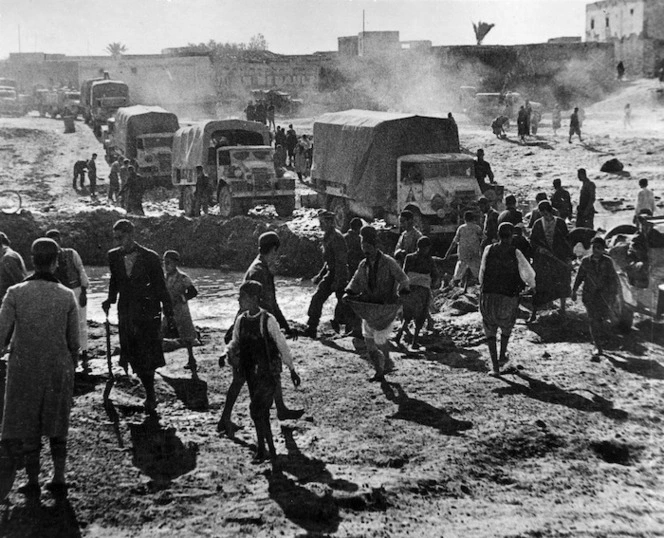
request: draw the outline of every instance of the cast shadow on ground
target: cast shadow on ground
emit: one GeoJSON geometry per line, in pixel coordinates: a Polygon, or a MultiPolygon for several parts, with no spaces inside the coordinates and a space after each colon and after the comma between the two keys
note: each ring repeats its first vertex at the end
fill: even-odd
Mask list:
{"type": "Polygon", "coordinates": [[[644,318],[636,323],[635,327],[642,336],[643,340],[662,346],[664,346],[664,324],[658,323],[651,318],[644,318]]]}
{"type": "Polygon", "coordinates": [[[404,420],[436,429],[442,434],[451,435],[455,435],[459,432],[472,428],[472,422],[468,421],[462,421],[452,418],[446,410],[435,407],[421,400],[409,397],[405,392],[399,383],[390,383],[383,380],[381,387],[387,399],[399,406],[397,411],[387,418],[404,420]]]}
{"type": "Polygon", "coordinates": [[[664,366],[655,360],[649,359],[643,359],[627,356],[617,353],[606,353],[605,351],[604,355],[611,363],[615,367],[634,374],[653,379],[664,379],[664,366]]]}
{"type": "Polygon", "coordinates": [[[307,456],[301,452],[294,439],[294,428],[282,426],[281,430],[284,438],[288,454],[278,456],[277,469],[265,473],[268,480],[270,497],[281,507],[286,517],[304,529],[309,535],[331,534],[336,532],[342,519],[339,512],[340,507],[355,510],[384,510],[382,499],[372,493],[351,495],[359,489],[357,484],[341,479],[335,479],[322,460],[307,456]],[[342,493],[336,498],[328,489],[321,495],[301,485],[310,483],[323,484],[334,490],[342,493]]]}
{"type": "Polygon", "coordinates": [[[69,538],[78,538],[82,536],[81,527],[74,510],[67,498],[57,499],[54,503],[42,504],[39,499],[29,500],[20,505],[15,505],[4,509],[0,521],[0,534],[3,538],[46,537],[69,538]]]}
{"type": "Polygon", "coordinates": [[[94,391],[97,385],[106,382],[107,376],[95,375],[87,373],[87,374],[80,371],[75,372],[74,387],[74,397],[81,396],[94,391]]]}
{"type": "Polygon", "coordinates": [[[489,371],[480,351],[458,347],[444,352],[434,351],[416,352],[406,351],[405,355],[410,358],[421,358],[428,361],[436,362],[455,369],[465,369],[471,371],[483,373],[489,371]]]}
{"type": "Polygon", "coordinates": [[[318,340],[322,345],[338,351],[354,354],[361,354],[363,350],[363,346],[359,345],[355,345],[355,338],[353,338],[353,349],[349,349],[342,346],[337,343],[337,339],[325,338],[327,337],[322,337],[318,340]]]}
{"type": "Polygon", "coordinates": [[[128,423],[132,442],[132,464],[152,479],[156,485],[165,487],[174,479],[196,468],[198,447],[195,443],[190,442],[185,445],[176,435],[176,429],[172,427],[163,428],[156,417],[150,416],[141,423],[128,423]]]}
{"type": "Polygon", "coordinates": [[[181,378],[169,377],[160,372],[159,373],[162,379],[172,387],[178,399],[183,403],[186,408],[196,411],[203,411],[207,410],[209,406],[208,395],[208,388],[207,383],[199,378],[196,374],[192,374],[192,378],[181,378]]]}
{"type": "Polygon", "coordinates": [[[592,394],[592,400],[571,391],[576,389],[566,390],[555,385],[535,379],[522,372],[516,371],[511,373],[527,382],[528,386],[508,379],[503,376],[499,378],[510,386],[496,389],[492,392],[502,395],[522,394],[530,398],[546,403],[563,406],[586,412],[599,412],[609,418],[617,420],[625,420],[629,413],[613,408],[613,402],[589,390],[583,389],[592,394]]]}

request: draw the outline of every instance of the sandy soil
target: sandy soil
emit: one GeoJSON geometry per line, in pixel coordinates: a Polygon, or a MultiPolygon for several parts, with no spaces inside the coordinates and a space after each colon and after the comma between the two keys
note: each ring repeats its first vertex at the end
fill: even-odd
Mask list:
{"type": "MultiPolygon", "coordinates": [[[[437,301],[443,306],[421,352],[395,349],[396,370],[383,385],[367,382],[373,371],[357,341],[336,336],[325,322],[320,340],[299,339],[291,345],[303,382],[300,388],[285,387],[286,402],[307,412],[299,421],[272,421],[282,471],[251,463],[254,435],[244,390],[233,417],[243,427],[233,441],[216,433],[216,425],[232,373],[216,364],[223,350],[221,331],[201,326],[202,345],[196,349],[200,379],[193,379],[183,368],[187,354],[182,348],[167,353],[167,366],[158,373],[159,421],[148,419],[141,410],[142,393],[137,379],[120,375],[111,395],[119,418],[114,423],[103,409],[101,394],[107,377],[103,326],[90,322],[93,375],[78,378],[70,435],[69,500],[59,505],[46,491],[38,508],[13,491],[1,513],[0,536],[327,536],[628,537],[664,536],[664,498],[661,479],[664,469],[664,374],[662,325],[639,317],[629,335],[611,334],[606,357],[591,363],[587,319],[580,303],[574,304],[565,321],[554,311],[543,312],[539,323],[526,327],[524,309],[510,345],[512,373],[498,380],[487,375],[488,358],[477,307],[477,290],[472,287],[465,296],[447,289],[437,301]]],[[[635,109],[632,130],[622,129],[622,102],[648,92],[650,80],[624,86],[621,95],[586,111],[587,144],[568,144],[564,132],[554,139],[547,126],[527,147],[500,140],[460,119],[461,142],[470,152],[483,146],[500,182],[528,200],[559,176],[578,199],[575,170],[584,165],[597,182],[600,198],[634,200],[638,177],[649,177],[656,194],[664,188],[662,110],[645,99],[635,109]],[[631,177],[599,173],[599,165],[613,155],[625,163],[631,177]]],[[[98,147],[88,129],[79,123],[76,135],[62,135],[60,122],[38,118],[0,119],[0,168],[4,185],[24,191],[30,210],[87,211],[87,201],[71,191],[69,171],[74,160],[98,147]]],[[[51,470],[45,448],[43,481],[51,470]]],[[[112,348],[118,345],[116,327],[112,328],[112,348]]]]}

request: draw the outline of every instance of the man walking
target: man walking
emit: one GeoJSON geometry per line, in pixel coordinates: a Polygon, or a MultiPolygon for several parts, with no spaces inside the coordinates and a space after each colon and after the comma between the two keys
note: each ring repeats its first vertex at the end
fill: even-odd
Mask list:
{"type": "Polygon", "coordinates": [[[88,359],[87,296],[87,289],[89,286],[89,280],[79,254],[75,249],[61,246],[61,232],[55,228],[46,232],[46,237],[53,240],[59,246],[59,251],[57,259],[58,265],[54,275],[59,281],[62,284],[73,291],[75,296],[78,307],[79,335],[80,355],[82,363],[82,368],[85,373],[89,370],[88,359]]]}
{"type": "Polygon", "coordinates": [[[149,413],[155,413],[157,405],[154,384],[154,375],[156,369],[165,365],[160,335],[162,304],[165,316],[172,322],[173,312],[170,296],[167,290],[159,256],[155,252],[140,245],[134,241],[134,226],[130,221],[123,219],[116,222],[113,227],[113,236],[118,247],[109,251],[108,256],[111,275],[107,299],[102,304],[103,311],[108,314],[111,304],[118,302],[119,331],[121,352],[120,364],[126,371],[129,364],[142,382],[146,396],[144,403],[145,410],[149,413]]]}
{"type": "Polygon", "coordinates": [[[394,258],[402,264],[404,261],[406,256],[417,251],[417,242],[423,235],[420,230],[415,227],[414,218],[414,214],[409,210],[405,210],[401,212],[399,219],[400,227],[402,231],[395,247],[394,258]]]}
{"type": "Polygon", "coordinates": [[[480,305],[484,329],[491,358],[492,375],[496,376],[500,375],[500,365],[508,361],[507,350],[509,340],[518,312],[519,294],[525,283],[529,288],[535,289],[535,272],[521,252],[512,245],[513,225],[507,222],[500,225],[498,230],[499,242],[486,247],[483,253],[480,269],[480,282],[481,286],[480,305]],[[500,356],[497,349],[497,332],[499,328],[501,332],[500,356]]]}
{"type": "Polygon", "coordinates": [[[21,255],[10,247],[10,242],[6,234],[0,231],[0,303],[1,303],[9,287],[14,285],[23,281],[27,275],[25,264],[21,255]]]}
{"type": "Polygon", "coordinates": [[[634,222],[636,223],[638,217],[642,210],[646,209],[649,210],[651,215],[655,215],[655,199],[653,191],[648,188],[648,181],[645,177],[639,180],[639,185],[640,189],[637,195],[635,206],[635,213],[634,222]]]}
{"type": "Polygon", "coordinates": [[[335,214],[329,211],[323,210],[319,212],[319,224],[324,233],[322,248],[323,252],[324,265],[318,275],[311,280],[318,285],[316,291],[313,296],[308,311],[308,326],[303,335],[310,338],[316,338],[323,306],[325,302],[332,294],[336,294],[337,302],[335,310],[334,319],[338,322],[343,319],[343,305],[341,301],[348,279],[347,248],[343,235],[334,227],[334,220],[335,214]]]}
{"type": "Polygon", "coordinates": [[[482,250],[488,245],[492,244],[493,242],[497,241],[498,219],[499,214],[490,204],[486,197],[483,196],[478,199],[478,205],[480,210],[484,216],[483,232],[484,238],[481,245],[482,250]]]}
{"type": "Polygon", "coordinates": [[[566,220],[572,216],[572,206],[570,193],[566,189],[562,188],[560,179],[556,177],[553,181],[554,190],[550,202],[553,208],[558,212],[558,216],[564,220],[566,220]]]}
{"type": "Polygon", "coordinates": [[[510,222],[514,226],[515,226],[523,222],[523,216],[522,212],[516,209],[517,201],[516,197],[513,195],[509,195],[505,197],[505,203],[506,209],[499,214],[497,222],[498,222],[498,226],[504,222],[510,222]]]}
{"type": "Polygon", "coordinates": [[[194,215],[199,217],[202,209],[204,214],[208,214],[209,203],[211,195],[212,186],[209,177],[205,174],[202,166],[199,165],[196,167],[197,179],[194,200],[194,215]]]}
{"type": "MultiPolygon", "coordinates": [[[[296,332],[291,329],[277,302],[274,276],[272,270],[277,259],[280,242],[279,236],[274,232],[265,232],[259,238],[259,250],[258,255],[245,273],[244,282],[253,281],[260,283],[261,287],[259,295],[259,307],[274,316],[280,328],[288,337],[296,338],[296,332]]],[[[218,431],[224,431],[229,437],[233,437],[235,428],[231,420],[231,416],[234,405],[246,380],[239,368],[233,368],[233,378],[227,393],[223,411],[218,426],[218,431]]],[[[277,377],[274,397],[278,420],[297,419],[303,415],[304,410],[292,410],[287,408],[284,402],[280,373],[277,377]]]]}
{"type": "Polygon", "coordinates": [[[485,180],[488,176],[490,183],[494,183],[494,175],[492,171],[491,166],[488,162],[484,160],[484,149],[478,149],[476,155],[477,158],[474,161],[474,173],[482,194],[486,191],[488,187],[485,180]]]}
{"type": "Polygon", "coordinates": [[[579,116],[579,108],[575,106],[574,111],[570,117],[569,139],[568,141],[571,145],[572,141],[572,137],[574,134],[578,135],[580,141],[583,142],[581,134],[581,120],[579,116]]]}
{"type": "Polygon", "coordinates": [[[588,179],[585,168],[580,168],[577,173],[577,177],[582,184],[577,211],[576,226],[594,229],[594,217],[595,211],[594,206],[596,194],[596,190],[595,183],[588,179]]]}
{"type": "Polygon", "coordinates": [[[7,368],[7,375],[1,438],[3,443],[21,442],[28,482],[19,488],[19,492],[28,497],[38,498],[41,492],[39,483],[41,436],[48,437],[53,465],[52,480],[45,486],[57,498],[66,497],[67,486],[65,477],[69,420],[73,398],[74,376],[79,345],[78,316],[76,301],[73,292],[61,285],[53,275],[57,264],[58,246],[52,239],[40,238],[33,242],[31,250],[35,273],[23,282],[10,288],[0,310],[0,342],[12,342],[7,368]]]}
{"type": "Polygon", "coordinates": [[[398,302],[398,292],[404,294],[410,291],[409,280],[397,261],[381,252],[377,246],[377,230],[370,226],[364,226],[361,230],[361,244],[365,256],[346,289],[348,299],[353,300],[353,307],[363,307],[362,312],[355,310],[362,319],[362,330],[369,354],[374,361],[376,372],[371,381],[384,381],[384,376],[391,366],[389,355],[390,348],[389,339],[392,329],[392,324],[399,309],[398,302]]]}
{"type": "Polygon", "coordinates": [[[110,169],[109,176],[108,201],[117,203],[120,189],[120,175],[121,161],[122,159],[119,155],[112,164],[110,169]]]}
{"type": "Polygon", "coordinates": [[[97,177],[96,162],[97,154],[93,153],[90,160],[87,163],[88,177],[90,185],[90,192],[91,198],[96,198],[96,185],[97,177]]]}

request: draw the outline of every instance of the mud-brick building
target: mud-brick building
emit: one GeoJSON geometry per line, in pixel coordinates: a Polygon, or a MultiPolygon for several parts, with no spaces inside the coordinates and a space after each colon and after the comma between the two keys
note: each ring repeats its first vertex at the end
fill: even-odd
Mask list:
{"type": "Polygon", "coordinates": [[[664,0],[603,0],[586,5],[586,41],[591,42],[608,42],[614,45],[616,62],[622,61],[629,76],[653,76],[660,67],[664,66],[664,0]]]}

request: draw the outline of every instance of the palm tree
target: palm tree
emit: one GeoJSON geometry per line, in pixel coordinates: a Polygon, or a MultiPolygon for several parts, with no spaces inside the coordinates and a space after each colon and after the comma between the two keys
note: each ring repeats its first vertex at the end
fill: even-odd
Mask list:
{"type": "Polygon", "coordinates": [[[110,53],[112,57],[116,59],[127,51],[127,47],[123,44],[119,42],[113,42],[108,44],[105,50],[110,53]]]}
{"type": "Polygon", "coordinates": [[[480,21],[477,24],[473,23],[474,32],[476,37],[477,45],[481,45],[483,40],[489,32],[496,24],[491,23],[491,24],[480,21]]]}

